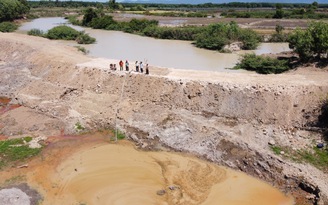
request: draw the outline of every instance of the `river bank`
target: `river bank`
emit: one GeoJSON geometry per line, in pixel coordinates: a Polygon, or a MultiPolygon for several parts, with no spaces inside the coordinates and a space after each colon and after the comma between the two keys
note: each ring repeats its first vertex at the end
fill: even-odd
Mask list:
{"type": "Polygon", "coordinates": [[[302,129],[307,123],[316,119],[323,97],[328,93],[328,84],[327,71],[314,68],[303,68],[281,75],[260,75],[253,73],[224,73],[205,71],[191,71],[151,67],[151,75],[147,76],[139,73],[112,72],[107,68],[109,59],[93,59],[78,53],[76,49],[51,40],[16,34],[0,34],[1,54],[1,84],[0,95],[13,98],[13,103],[18,103],[23,106],[1,115],[1,133],[7,136],[16,136],[28,134],[34,136],[45,135],[50,136],[76,132],[75,125],[78,121],[85,128],[90,130],[114,126],[116,109],[118,109],[118,117],[117,124],[121,131],[125,131],[128,137],[144,149],[155,149],[161,146],[166,146],[182,152],[188,152],[216,163],[240,170],[268,182],[286,193],[290,193],[299,202],[310,204],[318,203],[327,204],[328,189],[325,181],[327,174],[307,164],[298,164],[273,153],[268,143],[273,140],[276,145],[289,146],[299,149],[311,145],[312,140],[322,139],[319,134],[308,132],[302,129]],[[22,112],[33,123],[27,125],[22,118],[22,112]],[[123,81],[125,80],[124,93],[120,99],[123,81]]]}

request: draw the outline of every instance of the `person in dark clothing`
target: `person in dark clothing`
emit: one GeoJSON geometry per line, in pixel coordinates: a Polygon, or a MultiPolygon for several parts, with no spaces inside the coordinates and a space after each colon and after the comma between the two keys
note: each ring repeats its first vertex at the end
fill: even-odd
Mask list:
{"type": "Polygon", "coordinates": [[[149,73],[149,64],[147,62],[146,67],[145,74],[148,75],[149,73]]]}
{"type": "Polygon", "coordinates": [[[136,72],[139,72],[139,65],[137,60],[135,63],[136,72]]]}
{"type": "Polygon", "coordinates": [[[125,62],[125,65],[126,71],[129,71],[129,63],[127,59],[125,62]]]}

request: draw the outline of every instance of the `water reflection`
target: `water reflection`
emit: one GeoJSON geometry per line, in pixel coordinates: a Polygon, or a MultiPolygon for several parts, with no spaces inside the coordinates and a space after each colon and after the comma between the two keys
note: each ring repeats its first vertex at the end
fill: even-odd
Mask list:
{"type": "MultiPolygon", "coordinates": [[[[242,72],[238,71],[224,69],[233,67],[237,63],[240,58],[240,54],[246,53],[244,52],[230,54],[218,53],[220,52],[201,49],[197,48],[187,41],[167,40],[157,39],[146,37],[115,31],[99,30],[68,25],[78,30],[84,30],[97,39],[97,43],[89,45],[82,45],[90,51],[89,56],[99,57],[122,60],[137,61],[135,60],[146,62],[152,65],[163,67],[183,69],[204,70],[226,72],[242,72]]],[[[19,30],[22,32],[26,32],[31,29],[36,28],[46,31],[51,28],[63,24],[67,24],[67,20],[58,17],[56,18],[44,18],[36,19],[21,26],[19,30]]],[[[276,53],[288,50],[288,44],[283,44],[263,44],[255,52],[256,54],[271,53],[276,53]]],[[[74,45],[76,44],[69,42],[66,44],[74,45]]]]}

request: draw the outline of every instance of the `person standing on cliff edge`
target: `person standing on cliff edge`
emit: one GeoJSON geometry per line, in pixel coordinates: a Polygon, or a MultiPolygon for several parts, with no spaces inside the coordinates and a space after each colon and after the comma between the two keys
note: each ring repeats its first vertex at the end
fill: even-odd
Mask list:
{"type": "Polygon", "coordinates": [[[125,62],[125,65],[126,71],[129,71],[129,63],[127,59],[125,62]]]}
{"type": "Polygon", "coordinates": [[[143,73],[143,64],[144,63],[140,62],[140,72],[143,73]]]}
{"type": "Polygon", "coordinates": [[[137,60],[135,63],[136,72],[139,72],[139,65],[137,60]]]}
{"type": "Polygon", "coordinates": [[[145,74],[148,75],[149,75],[149,64],[147,62],[146,67],[145,74]]]}
{"type": "Polygon", "coordinates": [[[121,59],[119,63],[120,69],[120,71],[123,71],[123,61],[121,59]]]}

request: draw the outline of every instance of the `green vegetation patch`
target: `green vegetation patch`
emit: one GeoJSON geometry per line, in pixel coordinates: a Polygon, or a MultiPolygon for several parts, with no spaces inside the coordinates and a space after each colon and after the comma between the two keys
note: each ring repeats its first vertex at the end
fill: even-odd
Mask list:
{"type": "Polygon", "coordinates": [[[38,29],[31,29],[28,33],[28,35],[31,35],[45,37],[50,39],[61,40],[74,40],[79,44],[91,44],[95,42],[97,40],[86,33],[83,31],[78,31],[70,27],[65,25],[60,25],[62,26],[58,26],[51,29],[46,33],[44,35],[43,31],[42,31],[38,29]]]}
{"type": "Polygon", "coordinates": [[[247,54],[243,56],[243,58],[240,63],[239,63],[232,69],[243,69],[251,71],[256,71],[257,73],[264,74],[276,74],[284,72],[290,69],[288,65],[288,61],[286,60],[279,60],[274,58],[258,56],[254,54],[247,54]]]}
{"type": "Polygon", "coordinates": [[[63,26],[58,26],[51,29],[50,29],[46,35],[47,38],[52,39],[70,40],[74,40],[78,37],[79,33],[78,31],[68,26],[62,25],[63,26]]]}
{"type": "Polygon", "coordinates": [[[15,19],[20,18],[29,11],[29,8],[27,4],[27,1],[23,0],[1,0],[0,3],[0,22],[7,21],[11,21],[15,19]]]}
{"type": "Polygon", "coordinates": [[[118,130],[117,133],[117,138],[118,140],[122,140],[125,139],[125,134],[122,132],[118,130]]]}
{"type": "Polygon", "coordinates": [[[0,169],[9,164],[12,163],[20,161],[25,160],[38,154],[39,154],[42,148],[29,148],[29,147],[26,143],[32,140],[32,137],[26,137],[22,138],[16,139],[11,139],[3,141],[0,141],[0,169]]]}
{"type": "Polygon", "coordinates": [[[75,39],[78,44],[91,44],[96,42],[96,39],[90,36],[83,31],[82,31],[80,32],[79,33],[79,34],[76,39],[75,39]]]}
{"type": "Polygon", "coordinates": [[[74,128],[77,132],[80,132],[85,130],[85,127],[83,125],[82,126],[80,122],[76,122],[78,123],[75,123],[74,128]]]}
{"type": "Polygon", "coordinates": [[[28,35],[37,36],[43,37],[44,36],[44,32],[42,30],[38,29],[30,29],[32,30],[28,31],[27,35],[28,33],[28,35]]]}
{"type": "Polygon", "coordinates": [[[18,27],[19,26],[14,23],[10,22],[3,22],[1,23],[0,24],[0,32],[15,32],[13,31],[17,30],[18,27]]]}
{"type": "Polygon", "coordinates": [[[85,47],[79,46],[75,46],[78,50],[79,51],[80,51],[85,54],[88,54],[89,52],[85,47]]]}
{"type": "Polygon", "coordinates": [[[327,173],[328,171],[328,150],[327,146],[324,148],[320,149],[314,146],[315,147],[310,147],[306,149],[296,150],[294,150],[289,147],[275,146],[271,146],[271,150],[277,155],[281,155],[292,160],[299,163],[308,163],[327,173]],[[282,155],[281,152],[285,153],[282,155]]]}
{"type": "Polygon", "coordinates": [[[272,151],[277,155],[281,155],[279,154],[283,151],[282,147],[276,146],[271,146],[272,151]]]}
{"type": "Polygon", "coordinates": [[[320,22],[312,22],[306,30],[296,29],[296,31],[291,34],[288,40],[289,44],[289,47],[293,49],[299,56],[301,61],[306,62],[314,58],[322,60],[328,60],[328,23],[320,22]]]}
{"type": "Polygon", "coordinates": [[[298,158],[302,161],[312,164],[318,168],[323,170],[328,171],[328,150],[327,148],[323,149],[322,148],[320,149],[316,147],[311,148],[313,149],[307,150],[302,150],[298,151],[298,158]]]}

